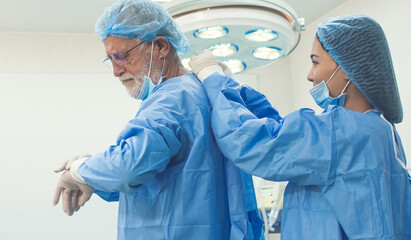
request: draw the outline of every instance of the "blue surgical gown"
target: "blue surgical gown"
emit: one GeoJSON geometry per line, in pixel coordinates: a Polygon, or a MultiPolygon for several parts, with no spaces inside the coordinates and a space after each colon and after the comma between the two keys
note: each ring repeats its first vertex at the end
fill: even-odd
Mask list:
{"type": "Polygon", "coordinates": [[[78,169],[78,173],[84,178],[85,182],[95,188],[95,193],[107,201],[119,201],[118,226],[118,239],[123,240],[198,239],[210,240],[249,239],[249,229],[245,195],[246,193],[240,170],[229,161],[225,161],[223,156],[219,150],[212,134],[210,118],[211,110],[207,96],[201,84],[193,73],[183,76],[169,79],[154,89],[153,93],[143,102],[135,118],[129,121],[118,137],[117,143],[104,152],[86,160],[78,169]]]}
{"type": "Polygon", "coordinates": [[[339,106],[330,106],[321,114],[316,114],[312,109],[301,109],[282,118],[262,94],[255,93],[247,95],[243,93],[247,86],[241,86],[230,78],[215,73],[204,80],[204,86],[213,108],[212,115],[212,127],[217,142],[223,154],[244,172],[274,181],[290,181],[284,193],[284,205],[282,215],[282,239],[316,240],[325,239],[411,239],[411,182],[409,174],[403,166],[406,161],[401,141],[393,125],[384,120],[378,112],[372,111],[365,113],[351,111],[339,106]]]}

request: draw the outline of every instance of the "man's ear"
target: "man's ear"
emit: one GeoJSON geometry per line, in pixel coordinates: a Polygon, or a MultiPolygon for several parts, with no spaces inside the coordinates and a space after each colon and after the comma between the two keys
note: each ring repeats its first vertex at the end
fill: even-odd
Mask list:
{"type": "Polygon", "coordinates": [[[160,56],[160,59],[165,58],[167,57],[170,51],[171,46],[167,39],[161,36],[157,36],[153,41],[155,45],[155,47],[158,47],[160,56]]]}

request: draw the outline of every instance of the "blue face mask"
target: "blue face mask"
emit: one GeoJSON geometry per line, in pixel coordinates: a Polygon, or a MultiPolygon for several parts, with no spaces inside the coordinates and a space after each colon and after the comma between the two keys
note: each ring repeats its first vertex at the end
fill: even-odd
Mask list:
{"type": "MultiPolygon", "coordinates": [[[[145,100],[153,91],[156,86],[149,77],[144,77],[144,80],[142,88],[138,97],[136,98],[139,100],[145,100]]],[[[159,84],[162,82],[163,78],[164,77],[162,77],[159,84]]]]}
{"type": "Polygon", "coordinates": [[[349,80],[348,82],[344,88],[339,96],[335,98],[330,97],[329,92],[329,90],[327,86],[328,82],[333,78],[336,73],[340,68],[340,65],[335,71],[330,78],[326,84],[323,80],[322,82],[318,84],[310,90],[310,93],[317,104],[319,106],[324,109],[328,107],[329,105],[333,105],[344,106],[345,101],[346,93],[344,93],[350,82],[349,80]]]}
{"type": "MultiPolygon", "coordinates": [[[[144,77],[144,81],[140,92],[137,98],[139,100],[145,100],[153,91],[155,87],[163,82],[164,77],[160,77],[159,81],[158,81],[157,85],[154,84],[150,77],[152,61],[153,49],[154,43],[152,43],[152,48],[150,61],[149,70],[148,76],[146,76],[144,77]]],[[[164,67],[165,63],[165,59],[164,57],[163,65],[160,76],[163,74],[164,67]]]]}

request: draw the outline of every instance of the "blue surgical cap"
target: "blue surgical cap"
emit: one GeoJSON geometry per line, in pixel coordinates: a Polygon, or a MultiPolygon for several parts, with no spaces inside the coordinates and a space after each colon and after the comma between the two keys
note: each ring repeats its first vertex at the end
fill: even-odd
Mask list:
{"type": "Polygon", "coordinates": [[[132,39],[133,38],[138,38],[147,41],[152,41],[158,36],[164,36],[174,48],[180,53],[185,53],[189,51],[190,47],[187,40],[177,24],[166,10],[159,4],[150,0],[121,0],[106,9],[103,15],[98,18],[95,28],[95,32],[101,36],[103,41],[109,35],[116,37],[132,39]]]}
{"type": "Polygon", "coordinates": [[[374,107],[381,112],[388,121],[395,123],[401,122],[403,118],[403,112],[389,47],[383,31],[379,24],[371,18],[363,15],[347,15],[328,19],[318,25],[316,34],[324,48],[344,71],[348,77],[360,90],[374,107]]]}

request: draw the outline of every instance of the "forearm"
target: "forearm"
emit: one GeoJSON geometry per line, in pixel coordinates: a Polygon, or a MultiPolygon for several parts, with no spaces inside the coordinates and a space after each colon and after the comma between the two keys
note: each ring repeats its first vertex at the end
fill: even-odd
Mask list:
{"type": "Polygon", "coordinates": [[[108,192],[118,192],[131,193],[137,190],[140,185],[152,179],[156,174],[164,169],[168,163],[170,157],[167,153],[167,150],[163,151],[162,146],[158,146],[158,150],[150,149],[138,151],[134,149],[137,146],[132,146],[125,144],[123,144],[128,146],[114,146],[103,153],[97,155],[89,159],[80,166],[78,172],[84,179],[86,183],[94,187],[96,190],[108,192]],[[153,166],[150,166],[150,159],[157,163],[153,166]]]}
{"type": "Polygon", "coordinates": [[[137,191],[140,185],[149,181],[155,177],[157,173],[163,171],[169,162],[170,158],[176,154],[182,146],[172,130],[167,127],[151,122],[152,128],[147,127],[142,127],[144,120],[136,120],[126,128],[124,139],[119,140],[117,145],[111,147],[106,151],[88,159],[79,167],[79,173],[83,178],[87,184],[93,186],[96,190],[108,192],[122,192],[128,194],[137,191]]]}
{"type": "MultiPolygon", "coordinates": [[[[306,115],[306,113],[297,112],[286,117],[282,123],[266,118],[262,119],[250,118],[245,121],[241,121],[240,117],[234,117],[234,113],[226,113],[220,115],[216,113],[216,117],[212,121],[214,134],[221,150],[226,157],[235,163],[235,165],[247,173],[261,177],[268,180],[277,181],[290,181],[302,185],[324,185],[328,183],[328,175],[332,160],[332,135],[324,133],[323,127],[327,127],[321,123],[315,124],[309,120],[307,121],[301,120],[301,114],[306,115]]],[[[316,116],[308,114],[312,117],[316,116]]]]}
{"type": "Polygon", "coordinates": [[[276,110],[271,106],[263,95],[256,94],[245,96],[241,89],[240,85],[231,79],[214,73],[204,81],[204,86],[213,106],[212,119],[213,131],[220,148],[226,157],[233,161],[237,166],[247,173],[259,176],[269,180],[282,181],[292,181],[304,184],[323,184],[327,181],[325,174],[331,162],[331,151],[315,151],[306,147],[314,145],[313,149],[323,149],[325,144],[331,145],[331,134],[317,134],[323,130],[321,126],[331,126],[331,116],[318,117],[312,110],[302,110],[289,115],[286,119],[282,119],[276,110]]]}

